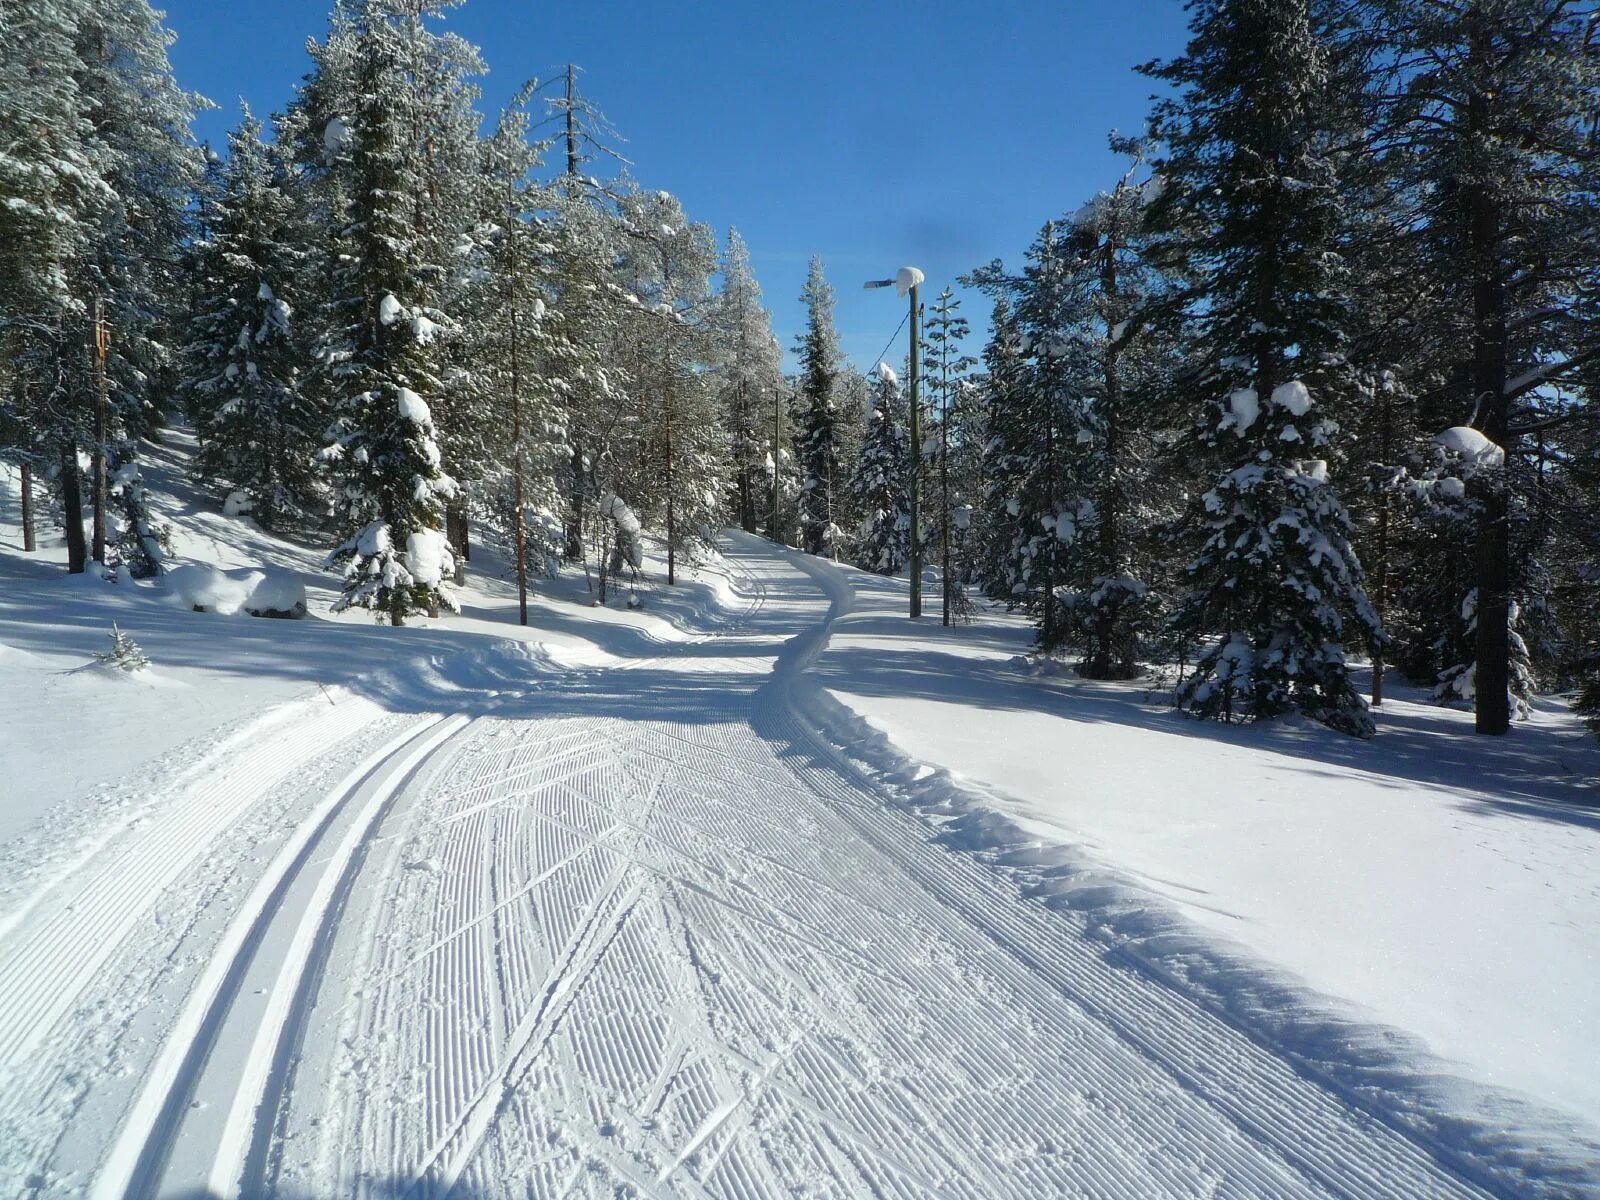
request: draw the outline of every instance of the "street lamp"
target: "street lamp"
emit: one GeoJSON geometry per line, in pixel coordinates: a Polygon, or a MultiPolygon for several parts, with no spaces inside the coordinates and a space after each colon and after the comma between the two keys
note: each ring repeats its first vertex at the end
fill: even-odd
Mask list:
{"type": "Polygon", "coordinates": [[[909,616],[913,618],[921,617],[921,588],[922,558],[919,522],[921,447],[919,390],[919,331],[920,315],[918,290],[925,277],[922,271],[914,267],[901,267],[894,278],[868,281],[863,285],[866,290],[894,286],[901,297],[909,295],[909,437],[911,445],[911,461],[909,465],[909,550],[910,584],[909,616]]]}

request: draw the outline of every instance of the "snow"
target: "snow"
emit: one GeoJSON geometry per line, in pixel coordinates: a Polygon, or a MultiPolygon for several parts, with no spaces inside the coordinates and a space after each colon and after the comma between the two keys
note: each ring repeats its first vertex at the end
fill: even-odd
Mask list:
{"type": "Polygon", "coordinates": [[[903,298],[907,295],[911,288],[920,286],[925,280],[924,274],[919,268],[904,266],[898,269],[895,278],[896,293],[903,298]]]}
{"type": "Polygon", "coordinates": [[[852,606],[817,665],[819,709],[861,763],[899,785],[946,839],[1016,871],[1020,887],[1050,904],[1079,913],[1110,942],[1190,984],[1357,1087],[1389,1088],[1403,1107],[1451,1106],[1474,1151],[1494,1158],[1502,1139],[1572,1162],[1600,1167],[1600,1050],[1589,1000],[1600,983],[1600,963],[1586,935],[1600,920],[1592,863],[1600,852],[1600,820],[1593,814],[1600,748],[1560,704],[1545,701],[1509,739],[1474,738],[1471,714],[1439,709],[1391,677],[1373,741],[1364,744],[1297,721],[1221,730],[1182,719],[1147,682],[1103,683],[1004,670],[1029,648],[1032,632],[1018,618],[987,612],[970,632],[905,622],[905,584],[830,566],[849,582],[852,606]]]}
{"type": "Polygon", "coordinates": [[[898,384],[898,378],[896,372],[886,363],[880,360],[877,364],[876,371],[878,378],[886,384],[893,386],[898,384]]]}
{"type": "Polygon", "coordinates": [[[421,345],[429,345],[435,340],[438,330],[437,324],[425,315],[419,313],[413,316],[411,323],[414,338],[421,345]]]}
{"type": "Polygon", "coordinates": [[[1476,466],[1496,467],[1504,463],[1504,450],[1477,430],[1469,427],[1457,426],[1447,429],[1433,439],[1434,443],[1476,466]]]}
{"type": "Polygon", "coordinates": [[[253,510],[254,504],[253,499],[246,492],[234,490],[230,492],[225,499],[223,508],[224,516],[235,517],[247,514],[253,510]]]}
{"type": "Polygon", "coordinates": [[[1258,394],[1254,389],[1239,389],[1231,392],[1228,398],[1229,415],[1224,419],[1223,427],[1232,427],[1242,436],[1244,432],[1253,426],[1260,414],[1260,408],[1258,394]]]}
{"type": "Polygon", "coordinates": [[[179,565],[165,575],[164,582],[175,603],[183,607],[228,615],[236,613],[242,608],[249,593],[249,585],[242,579],[232,578],[208,564],[191,564],[179,565]]]}
{"type": "Polygon", "coordinates": [[[326,154],[330,159],[343,152],[352,142],[353,134],[343,116],[334,116],[326,123],[323,133],[323,146],[326,154]]]}
{"type": "Polygon", "coordinates": [[[387,327],[394,324],[404,315],[405,309],[394,295],[386,293],[379,303],[379,321],[387,327]]]}
{"type": "Polygon", "coordinates": [[[1301,380],[1294,380],[1277,386],[1272,392],[1271,401],[1274,406],[1285,409],[1294,417],[1302,417],[1310,411],[1312,401],[1309,391],[1301,380]]]}
{"type": "Polygon", "coordinates": [[[421,426],[427,426],[431,421],[431,413],[428,405],[418,394],[406,387],[398,387],[396,394],[397,404],[400,417],[421,426]]]}
{"type": "Polygon", "coordinates": [[[430,586],[438,585],[443,579],[446,570],[451,561],[451,554],[448,543],[441,531],[426,529],[408,534],[406,552],[407,568],[418,583],[430,586]]]}
{"type": "Polygon", "coordinates": [[[156,448],[145,470],[199,589],[305,587],[305,621],[221,620],[167,599],[172,585],[64,576],[59,538],[26,556],[0,523],[0,753],[7,779],[0,840],[0,1195],[330,1195],[370,1190],[454,1195],[1051,1196],[1482,1197],[1461,1175],[1476,1172],[1504,1196],[1600,1194],[1594,1037],[1587,1035],[1596,824],[1574,803],[1600,754],[1549,708],[1496,745],[1493,774],[1457,714],[1392,700],[1379,739],[1359,746],[1300,724],[1218,731],[1176,718],[1140,685],[1096,685],[1011,665],[1028,631],[1002,612],[954,630],[904,620],[905,581],[876,580],[738,533],[668,589],[658,544],[616,496],[605,510],[639,541],[645,608],[592,607],[580,572],[538,587],[523,629],[501,546],[477,544],[461,616],[389,629],[361,614],[327,615],[336,584],[316,549],[273,537],[190,491],[185,455],[156,448]],[[147,651],[160,686],[83,668],[115,621],[147,651]],[[1576,1114],[1569,1125],[1539,1124],[1534,1102],[1576,1114]]]}

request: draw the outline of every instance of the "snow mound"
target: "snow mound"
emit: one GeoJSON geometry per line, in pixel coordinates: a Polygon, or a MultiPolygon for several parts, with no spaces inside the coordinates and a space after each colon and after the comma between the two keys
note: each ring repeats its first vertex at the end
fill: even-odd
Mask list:
{"type": "Polygon", "coordinates": [[[1224,418],[1221,428],[1235,428],[1241,435],[1256,422],[1260,414],[1260,406],[1258,394],[1254,389],[1240,389],[1232,392],[1228,398],[1229,414],[1224,418]]]}
{"type": "Polygon", "coordinates": [[[453,566],[452,556],[444,535],[438,530],[424,529],[408,534],[406,556],[408,569],[417,582],[426,586],[436,586],[442,581],[446,569],[453,566]]]}
{"type": "Polygon", "coordinates": [[[903,266],[896,272],[895,283],[897,294],[902,297],[906,296],[911,288],[920,286],[925,281],[925,274],[918,268],[907,266],[903,266]]]}
{"type": "Polygon", "coordinates": [[[256,578],[242,607],[252,616],[274,618],[302,618],[307,610],[306,590],[303,582],[288,572],[272,569],[249,573],[256,578]]]}
{"type": "Polygon", "coordinates": [[[397,391],[397,402],[399,413],[402,419],[411,421],[418,425],[427,425],[431,420],[431,412],[426,402],[416,393],[405,387],[399,387],[397,391]]]}
{"type": "Polygon", "coordinates": [[[1309,392],[1304,383],[1297,379],[1277,386],[1272,392],[1271,401],[1274,406],[1283,408],[1296,417],[1304,416],[1312,407],[1312,400],[1309,392]]]}
{"type": "Polygon", "coordinates": [[[169,592],[182,607],[228,615],[237,613],[248,597],[250,588],[241,580],[233,579],[216,568],[206,564],[184,564],[170,571],[164,579],[169,592]]]}
{"type": "Polygon", "coordinates": [[[386,326],[393,325],[402,315],[404,311],[403,307],[393,294],[386,294],[379,303],[379,321],[386,326]]]}
{"type": "Polygon", "coordinates": [[[306,611],[306,594],[304,584],[287,572],[276,570],[244,569],[225,572],[207,564],[184,564],[169,572],[163,580],[175,603],[185,608],[231,616],[243,611],[253,616],[302,617],[306,611]]]}
{"type": "Polygon", "coordinates": [[[1478,430],[1464,426],[1455,426],[1434,437],[1435,444],[1471,463],[1483,466],[1498,466],[1504,463],[1504,450],[1478,430]]]}
{"type": "Polygon", "coordinates": [[[254,505],[253,500],[248,493],[236,490],[229,493],[224,502],[223,511],[227,517],[236,517],[252,512],[254,505]]]}

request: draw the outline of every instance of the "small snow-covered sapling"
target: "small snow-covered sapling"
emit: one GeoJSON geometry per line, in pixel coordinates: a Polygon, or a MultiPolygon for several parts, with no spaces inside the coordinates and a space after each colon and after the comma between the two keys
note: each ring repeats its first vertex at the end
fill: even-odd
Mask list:
{"type": "Polygon", "coordinates": [[[150,663],[140,647],[114,623],[111,636],[113,645],[109,651],[95,653],[93,658],[104,664],[131,673],[140,671],[149,667],[150,663]]]}

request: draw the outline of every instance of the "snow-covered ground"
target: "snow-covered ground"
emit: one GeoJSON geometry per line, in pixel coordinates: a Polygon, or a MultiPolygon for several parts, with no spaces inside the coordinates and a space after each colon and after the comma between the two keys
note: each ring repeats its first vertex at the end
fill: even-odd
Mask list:
{"type": "Polygon", "coordinates": [[[1504,740],[1475,738],[1470,714],[1437,708],[1391,679],[1376,738],[1364,744],[1303,721],[1234,729],[1198,724],[1173,711],[1151,683],[1096,683],[1022,659],[1031,639],[1024,621],[990,609],[973,627],[941,628],[935,592],[921,622],[906,619],[906,583],[827,566],[848,587],[847,606],[812,677],[830,700],[812,708],[863,763],[935,823],[946,841],[1007,869],[1031,895],[1079,915],[1108,942],[1185,981],[1294,1052],[1356,1086],[1389,1092],[1395,1104],[1450,1113],[1459,1126],[1449,1135],[1487,1147],[1513,1143],[1600,1173],[1600,1024],[1593,1003],[1600,981],[1600,747],[1562,704],[1546,700],[1504,740]]]}
{"type": "Polygon", "coordinates": [[[64,578],[58,545],[24,557],[0,504],[0,1195],[1170,1197],[1600,1196],[1591,1049],[1567,1027],[1596,978],[1583,938],[1594,926],[1593,825],[1546,758],[1578,776],[1596,759],[1552,714],[1508,741],[1516,769],[1488,784],[1474,745],[1428,724],[1454,718],[1399,704],[1380,743],[1360,748],[1304,727],[1221,732],[1183,725],[1131,691],[1025,676],[1010,662],[1024,634],[1001,616],[949,633],[889,616],[900,588],[741,536],[676,589],[651,584],[640,609],[588,607],[581,577],[541,585],[526,631],[493,551],[477,554],[462,616],[391,630],[356,614],[327,618],[330,581],[312,552],[266,535],[183,488],[181,440],[150,468],[178,529],[179,556],[232,569],[275,567],[307,586],[312,616],[283,622],[188,611],[158,586],[64,578]],[[86,666],[116,620],[155,664],[132,678],[86,666]],[[1491,1002],[1504,1026],[1476,1057],[1451,1046],[1491,1002]],[[1428,1021],[1472,989],[1435,976],[1477,972],[1480,1008],[1428,1021]],[[1466,873],[1502,895],[1496,905],[1448,889],[1466,873]],[[1518,1042],[1542,1021],[1568,1039],[1556,1049],[1518,1042]]]}

